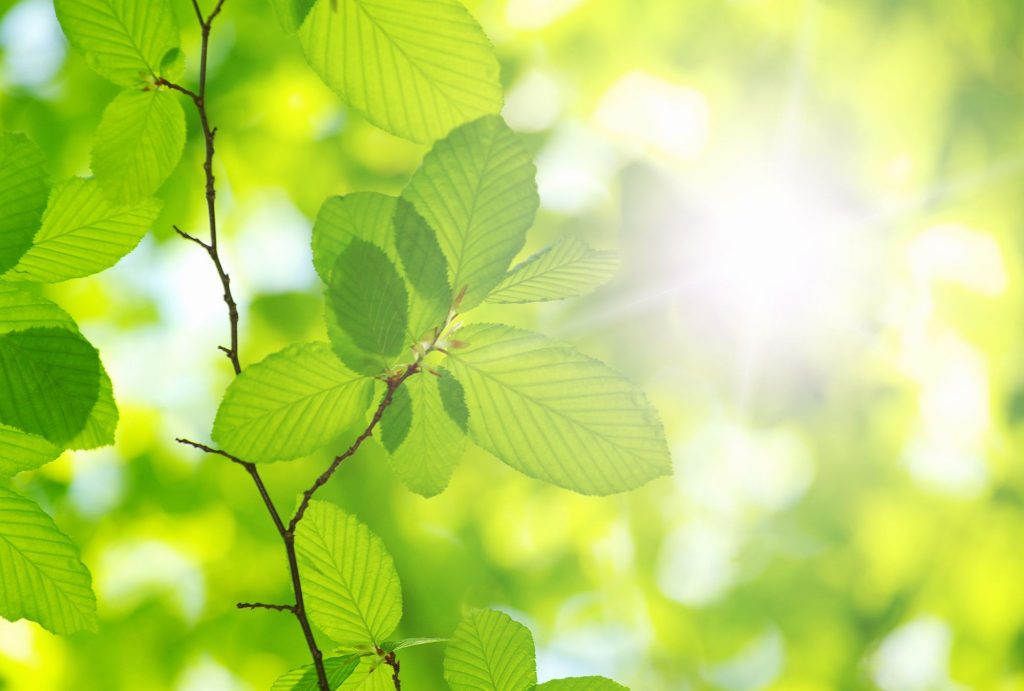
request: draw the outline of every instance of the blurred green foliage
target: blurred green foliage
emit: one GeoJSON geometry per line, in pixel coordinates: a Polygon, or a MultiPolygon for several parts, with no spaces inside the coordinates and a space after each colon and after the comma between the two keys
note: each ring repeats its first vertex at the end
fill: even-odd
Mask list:
{"type": "MultiPolygon", "coordinates": [[[[751,689],[1024,689],[1024,477],[1020,463],[1024,391],[1021,267],[1024,71],[1024,6],[1015,0],[481,0],[469,6],[499,49],[509,119],[537,154],[543,211],[526,255],[567,231],[623,255],[617,281],[592,297],[520,311],[523,325],[572,341],[642,383],[665,417],[677,474],[625,496],[590,499],[530,481],[475,450],[440,497],[422,500],[393,480],[382,448],[371,444],[324,491],[384,539],[401,575],[406,605],[398,636],[449,636],[467,607],[501,606],[529,625],[537,642],[540,679],[602,673],[640,690],[751,689]]],[[[160,194],[165,204],[152,237],[113,271],[52,289],[104,355],[123,414],[115,448],[70,455],[18,480],[16,489],[40,502],[83,549],[99,598],[101,631],[59,639],[28,623],[0,623],[0,689],[260,690],[306,658],[295,622],[274,612],[238,612],[237,600],[287,600],[288,583],[277,535],[239,468],[188,453],[173,443],[175,435],[204,437],[231,371],[215,348],[226,336],[218,285],[200,253],[173,236],[170,225],[201,226],[201,138],[191,110],[186,156],[160,194]]],[[[308,249],[311,222],[324,197],[359,190],[399,192],[426,149],[388,136],[345,109],[304,62],[297,39],[284,37],[266,3],[229,0],[213,49],[209,107],[220,129],[218,170],[230,265],[243,301],[243,358],[248,364],[298,339],[322,338],[322,300],[308,249]]],[[[64,46],[49,0],[0,0],[0,127],[27,133],[46,153],[55,180],[87,171],[92,134],[115,91],[64,46]]],[[[285,507],[327,461],[318,457],[266,467],[275,498],[285,507]]],[[[409,689],[440,689],[442,650],[427,645],[402,655],[402,673],[409,689]]],[[[191,81],[199,40],[187,0],[176,2],[191,81]]]]}

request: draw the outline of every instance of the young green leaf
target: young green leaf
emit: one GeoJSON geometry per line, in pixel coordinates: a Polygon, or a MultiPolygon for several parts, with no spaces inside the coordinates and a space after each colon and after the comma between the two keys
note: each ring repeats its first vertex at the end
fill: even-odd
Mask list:
{"type": "Polygon", "coordinates": [[[113,202],[119,204],[131,203],[154,193],[177,166],[185,146],[185,117],[177,96],[166,90],[151,89],[146,91],[125,90],[107,106],[96,134],[92,157],[92,168],[96,178],[113,202]]]}
{"type": "Polygon", "coordinates": [[[453,302],[453,295],[447,279],[447,268],[446,261],[433,231],[410,203],[399,199],[394,218],[395,244],[402,266],[403,274],[409,289],[409,319],[408,334],[413,341],[433,339],[433,329],[442,327],[453,302]]]}
{"type": "Polygon", "coordinates": [[[326,502],[312,501],[296,532],[296,545],[304,587],[307,610],[312,621],[337,643],[357,645],[381,643],[396,629],[402,615],[402,598],[400,582],[393,562],[382,541],[353,516],[326,502]]]}
{"type": "Polygon", "coordinates": [[[61,454],[62,450],[60,446],[56,445],[40,436],[28,433],[10,426],[0,424],[0,478],[9,478],[20,472],[35,469],[55,459],[61,454]]]}
{"type": "Polygon", "coordinates": [[[614,252],[593,250],[580,240],[569,237],[530,257],[511,271],[488,296],[487,301],[493,303],[523,303],[556,300],[586,294],[609,280],[617,271],[619,264],[617,256],[614,252]]]}
{"type": "Polygon", "coordinates": [[[661,423],[641,391],[602,363],[581,354],[569,346],[532,333],[501,325],[472,325],[457,334],[469,347],[451,350],[446,365],[464,387],[469,411],[470,437],[483,448],[524,474],[585,494],[607,495],[632,489],[671,472],[671,462],[661,423]]]}
{"type": "Polygon", "coordinates": [[[54,5],[58,19],[70,43],[84,53],[86,61],[97,73],[115,83],[127,86],[151,82],[155,77],[162,76],[160,69],[168,53],[179,48],[180,38],[176,17],[169,0],[55,0],[54,5]]]}
{"type": "Polygon", "coordinates": [[[354,373],[340,363],[327,343],[308,343],[291,346],[248,368],[231,382],[217,411],[212,437],[225,451],[251,462],[261,463],[292,459],[309,453],[326,444],[364,415],[371,402],[374,387],[371,379],[354,373]]]}
{"type": "Polygon", "coordinates": [[[343,361],[357,371],[368,374],[377,374],[388,369],[407,346],[408,298],[404,282],[393,263],[380,247],[355,237],[337,257],[327,292],[328,305],[334,320],[329,333],[336,352],[343,361]]]}
{"type": "Polygon", "coordinates": [[[358,238],[382,247],[389,256],[393,256],[392,221],[395,211],[396,198],[375,192],[362,192],[343,196],[329,197],[321,206],[314,224],[312,236],[313,261],[316,270],[325,283],[330,283],[331,275],[338,256],[353,238],[358,238]]]}
{"type": "Polygon", "coordinates": [[[448,644],[444,661],[444,677],[453,691],[529,691],[537,684],[534,643],[528,629],[504,613],[492,610],[474,610],[462,620],[448,644]]]}
{"type": "Polygon", "coordinates": [[[89,275],[111,267],[136,246],[155,221],[162,205],[155,199],[144,199],[131,204],[118,206],[108,200],[97,179],[74,179],[57,186],[52,193],[39,231],[34,238],[33,245],[6,277],[11,280],[44,282],[51,283],[89,275]]]}
{"type": "Polygon", "coordinates": [[[57,444],[64,444],[81,431],[97,401],[100,375],[100,363],[97,351],[79,333],[59,328],[33,328],[0,335],[0,379],[4,384],[0,389],[0,422],[43,437],[57,444]]]}
{"type": "Polygon", "coordinates": [[[525,148],[500,117],[489,116],[461,126],[435,145],[411,180],[403,194],[434,230],[449,265],[450,285],[456,293],[467,289],[460,307],[467,310],[479,304],[503,278],[512,260],[523,246],[526,232],[533,223],[540,202],[535,181],[536,170],[525,148]]]}
{"type": "Polygon", "coordinates": [[[0,280],[0,333],[36,328],[56,327],[74,331],[78,330],[77,326],[70,315],[57,305],[40,294],[37,287],[30,284],[15,284],[0,280]]]}
{"type": "Polygon", "coordinates": [[[48,174],[43,153],[23,134],[3,134],[0,138],[0,275],[15,265],[31,244],[32,239],[39,227],[46,204],[48,191],[48,174]]]}
{"type": "Polygon", "coordinates": [[[541,684],[536,687],[536,691],[629,691],[628,688],[604,677],[596,676],[589,676],[585,677],[577,677],[553,680],[541,684]]]}
{"type": "Polygon", "coordinates": [[[351,675],[341,686],[337,687],[336,691],[394,691],[391,668],[377,655],[369,655],[362,657],[356,669],[351,675]]]}
{"type": "MultiPolygon", "coordinates": [[[[307,665],[290,671],[276,680],[271,691],[319,691],[318,680],[316,670],[313,665],[307,665]]],[[[323,664],[332,689],[336,689],[350,677],[359,665],[361,656],[356,653],[342,656],[326,656],[323,660],[323,664]]]]}
{"type": "Polygon", "coordinates": [[[0,584],[0,615],[11,621],[26,618],[37,622],[52,633],[67,634],[83,630],[96,630],[96,602],[92,592],[90,572],[80,560],[78,550],[37,504],[0,485],[0,584]]]}
{"type": "Polygon", "coordinates": [[[401,137],[425,143],[444,135],[455,126],[479,116],[500,112],[502,105],[502,91],[499,79],[500,68],[491,45],[478,24],[458,0],[390,0],[386,3],[373,0],[319,0],[301,28],[300,38],[307,60],[324,81],[349,105],[363,114],[372,124],[401,137]]]}
{"type": "MultiPolygon", "coordinates": [[[[455,468],[462,458],[466,444],[465,432],[447,413],[441,396],[440,379],[429,374],[420,374],[410,378],[395,393],[392,404],[387,408],[381,421],[381,441],[389,452],[393,470],[409,489],[426,497],[436,496],[445,489],[455,468]]],[[[450,374],[444,373],[444,377],[452,379],[450,374]]]]}
{"type": "Polygon", "coordinates": [[[270,3],[281,26],[286,32],[291,33],[297,31],[314,5],[316,0],[270,0],[270,3]]]}
{"type": "Polygon", "coordinates": [[[393,641],[386,641],[380,644],[381,651],[389,652],[395,652],[408,648],[441,643],[446,643],[449,639],[441,638],[424,638],[412,638],[393,641]]]}

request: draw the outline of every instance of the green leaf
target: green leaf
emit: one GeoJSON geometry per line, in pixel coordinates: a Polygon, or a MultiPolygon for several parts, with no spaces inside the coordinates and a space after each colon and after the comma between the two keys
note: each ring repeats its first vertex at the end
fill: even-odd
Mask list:
{"type": "MultiPolygon", "coordinates": [[[[387,408],[381,421],[381,441],[389,452],[393,470],[409,489],[426,497],[436,496],[445,489],[455,468],[462,458],[466,444],[465,433],[448,414],[443,403],[439,378],[429,374],[420,374],[410,378],[396,391],[392,404],[387,408]]],[[[444,377],[451,380],[451,375],[444,373],[444,377]]]]}
{"type": "Polygon", "coordinates": [[[467,310],[479,304],[503,278],[513,258],[523,247],[526,232],[533,223],[540,202],[535,181],[536,170],[525,148],[499,116],[481,118],[454,130],[428,153],[403,194],[436,232],[438,240],[449,265],[450,284],[455,292],[467,289],[460,307],[467,310]]]}
{"type": "Polygon", "coordinates": [[[82,630],[97,630],[96,603],[92,592],[90,574],[80,559],[78,550],[38,505],[7,488],[0,487],[0,584],[0,615],[11,621],[26,618],[37,622],[52,633],[67,634],[82,630]]]}
{"type": "Polygon", "coordinates": [[[0,424],[0,478],[9,478],[20,472],[35,469],[57,458],[62,452],[61,447],[56,445],[40,436],[28,433],[10,426],[0,424]]]}
{"type": "Polygon", "coordinates": [[[337,643],[358,645],[368,643],[376,645],[385,640],[397,627],[402,615],[402,596],[400,582],[393,562],[382,541],[358,520],[330,503],[312,501],[296,531],[296,546],[304,588],[306,607],[312,621],[337,643]]]}
{"type": "MultiPolygon", "coordinates": [[[[315,667],[311,664],[290,671],[275,681],[271,691],[319,691],[318,680],[315,667]]],[[[354,654],[342,656],[329,656],[324,658],[323,663],[331,688],[336,689],[350,677],[359,665],[361,656],[354,654]]]]}
{"type": "Polygon", "coordinates": [[[157,218],[161,205],[156,199],[145,199],[129,205],[116,205],[109,201],[96,179],[74,179],[57,186],[50,197],[48,206],[33,245],[6,277],[11,280],[25,280],[51,283],[89,275],[111,267],[136,246],[157,218]]]}
{"type": "Polygon", "coordinates": [[[297,31],[312,8],[316,0],[270,0],[270,3],[281,26],[286,32],[291,33],[297,31]]]}
{"type": "Polygon", "coordinates": [[[502,91],[499,79],[500,68],[491,45],[478,24],[458,0],[319,0],[301,28],[300,39],[307,59],[316,72],[350,106],[361,113],[373,124],[395,135],[425,143],[444,135],[455,126],[482,115],[498,113],[502,107],[502,91]]]}
{"type": "Polygon", "coordinates": [[[173,171],[181,158],[185,143],[185,116],[177,97],[169,91],[152,89],[146,91],[132,90],[123,91],[107,106],[96,134],[92,157],[92,168],[96,178],[110,198],[117,204],[134,202],[155,192],[173,171]]]}
{"type": "Polygon", "coordinates": [[[504,613],[492,610],[475,610],[465,617],[457,628],[447,647],[444,662],[444,676],[453,691],[528,691],[536,685],[536,672],[534,642],[528,629],[504,613]]]}
{"type": "Polygon", "coordinates": [[[43,437],[57,444],[64,444],[81,431],[97,401],[100,376],[100,363],[97,351],[79,333],[59,328],[33,328],[0,335],[0,415],[0,422],[43,437]]]}
{"type": "Polygon", "coordinates": [[[389,652],[396,652],[403,649],[439,643],[445,643],[449,639],[441,638],[427,638],[422,637],[418,638],[411,638],[394,641],[386,641],[379,645],[382,651],[389,652]]]}
{"type": "Polygon", "coordinates": [[[212,435],[225,451],[251,462],[261,463],[292,459],[310,453],[329,442],[364,415],[371,402],[374,382],[347,369],[337,358],[327,343],[308,343],[291,346],[250,367],[231,382],[218,409],[212,435]]]}
{"type": "Polygon", "coordinates": [[[399,199],[394,218],[395,245],[401,261],[404,277],[409,288],[409,317],[408,336],[415,341],[433,339],[433,329],[442,327],[453,304],[453,295],[447,279],[447,268],[446,261],[433,231],[410,203],[399,199]]]}
{"type": "Polygon", "coordinates": [[[66,443],[66,448],[74,450],[86,450],[99,448],[113,444],[119,419],[119,413],[113,393],[113,385],[101,361],[98,394],[97,400],[82,430],[72,439],[66,443]]]}
{"type": "Polygon", "coordinates": [[[169,0],[55,0],[54,4],[58,19],[71,44],[84,53],[86,61],[97,73],[115,83],[127,86],[149,82],[161,74],[160,69],[168,52],[179,47],[180,39],[177,21],[169,0]]]}
{"type": "Polygon", "coordinates": [[[587,676],[552,680],[536,686],[536,691],[630,691],[627,687],[604,677],[596,676],[587,676]]]}
{"type": "Polygon", "coordinates": [[[392,254],[392,219],[395,212],[396,198],[373,192],[361,192],[348,195],[329,197],[320,208],[313,228],[312,239],[313,262],[317,272],[325,283],[330,283],[332,271],[339,255],[353,238],[359,238],[383,248],[388,255],[392,254]]]}
{"type": "Polygon", "coordinates": [[[327,292],[329,310],[332,314],[334,327],[328,329],[331,340],[340,358],[356,371],[368,374],[378,374],[392,366],[407,344],[408,298],[404,282],[393,263],[380,247],[355,237],[337,257],[327,292]]]}
{"type": "Polygon", "coordinates": [[[523,303],[556,300],[586,294],[609,280],[618,269],[619,263],[615,252],[592,250],[584,243],[574,238],[567,238],[528,258],[512,270],[487,298],[490,303],[523,303]]]}
{"type": "Polygon", "coordinates": [[[451,350],[446,365],[464,387],[468,406],[470,436],[478,445],[525,474],[584,494],[606,495],[636,488],[671,471],[670,457],[659,418],[639,389],[602,363],[585,356],[569,346],[532,333],[501,325],[472,325],[457,334],[469,347],[451,350]]]}
{"type": "Polygon", "coordinates": [[[3,134],[0,138],[0,275],[17,264],[18,260],[31,245],[32,239],[39,227],[46,204],[48,191],[48,175],[44,154],[23,134],[3,134]]]}
{"type": "Polygon", "coordinates": [[[363,657],[353,674],[335,691],[395,691],[392,679],[392,670],[380,657],[374,655],[363,657]]]}

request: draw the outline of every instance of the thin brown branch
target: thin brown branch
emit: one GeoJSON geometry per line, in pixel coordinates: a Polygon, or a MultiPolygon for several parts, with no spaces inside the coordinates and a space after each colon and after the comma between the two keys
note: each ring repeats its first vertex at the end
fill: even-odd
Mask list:
{"type": "Polygon", "coordinates": [[[294,613],[295,608],[294,605],[286,604],[272,604],[255,602],[251,603],[240,602],[236,604],[236,608],[241,609],[262,609],[294,613]]]}
{"type": "Polygon", "coordinates": [[[400,672],[400,664],[394,651],[387,653],[384,657],[384,661],[393,669],[392,680],[396,691],[401,691],[400,672]]]}
{"type": "Polygon", "coordinates": [[[418,372],[420,367],[416,364],[412,364],[400,375],[387,381],[387,389],[370,422],[363,432],[358,436],[347,450],[335,457],[330,465],[315,481],[311,487],[304,492],[295,514],[288,525],[288,531],[293,532],[303,516],[314,495],[322,486],[328,482],[343,461],[352,456],[357,452],[365,440],[370,437],[386,410],[392,402],[395,392],[407,379],[418,372]]]}

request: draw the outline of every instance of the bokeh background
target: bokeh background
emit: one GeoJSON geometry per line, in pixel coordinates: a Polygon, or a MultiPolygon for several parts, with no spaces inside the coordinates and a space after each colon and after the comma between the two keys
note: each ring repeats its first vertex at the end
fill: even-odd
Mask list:
{"type": "MultiPolygon", "coordinates": [[[[469,3],[501,54],[509,120],[536,152],[543,208],[526,252],[570,231],[623,256],[615,282],[584,300],[486,313],[568,340],[640,381],[661,410],[673,450],[676,475],[622,497],[586,498],[528,480],[480,452],[469,453],[445,494],[425,501],[397,484],[375,442],[344,466],[324,494],[368,522],[394,553],[405,591],[404,636],[448,636],[467,606],[500,606],[531,626],[537,641],[540,678],[605,673],[639,691],[875,689],[905,691],[1024,689],[1024,308],[1021,290],[1024,163],[1024,5],[1018,0],[480,0],[469,3]]],[[[177,172],[160,193],[166,206],[155,231],[118,268],[51,290],[104,353],[123,416],[114,448],[71,455],[17,480],[81,545],[99,597],[100,633],[57,638],[30,623],[0,623],[0,687],[8,691],[236,691],[268,688],[277,675],[307,660],[297,625],[283,614],[235,611],[236,600],[284,601],[288,585],[279,541],[243,471],[175,446],[175,435],[205,438],[230,369],[215,348],[227,335],[219,287],[203,254],[171,234],[171,224],[202,228],[201,143],[191,111],[189,148],[177,172]]],[[[327,195],[367,189],[397,192],[425,150],[383,134],[344,108],[303,62],[297,40],[281,34],[265,2],[228,0],[213,41],[210,108],[220,131],[217,170],[229,265],[243,308],[243,360],[250,363],[296,340],[322,338],[320,288],[310,262],[310,221],[327,195]]],[[[55,178],[87,173],[92,133],[115,90],[65,46],[49,0],[0,0],[0,127],[26,132],[47,152],[55,178]]],[[[321,456],[266,468],[274,496],[285,508],[327,461],[321,456]]],[[[402,654],[403,677],[412,691],[443,689],[439,646],[402,654]]],[[[177,0],[193,80],[199,39],[187,0],[177,0]]]]}

